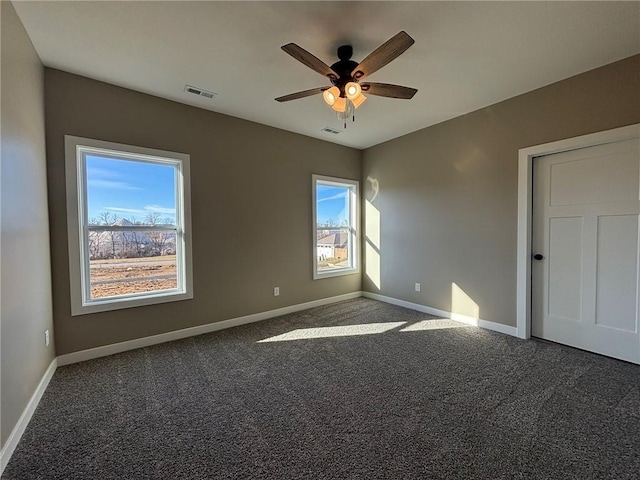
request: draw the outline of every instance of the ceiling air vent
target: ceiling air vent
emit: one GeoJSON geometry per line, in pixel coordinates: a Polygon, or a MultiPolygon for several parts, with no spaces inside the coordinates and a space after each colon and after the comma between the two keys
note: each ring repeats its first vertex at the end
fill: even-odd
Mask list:
{"type": "Polygon", "coordinates": [[[184,91],[188,93],[189,93],[207,98],[212,99],[216,96],[216,93],[212,92],[196,87],[189,85],[185,85],[184,91]]]}
{"type": "Polygon", "coordinates": [[[330,127],[324,127],[321,131],[333,134],[337,134],[336,135],[341,133],[341,131],[330,127]]]}

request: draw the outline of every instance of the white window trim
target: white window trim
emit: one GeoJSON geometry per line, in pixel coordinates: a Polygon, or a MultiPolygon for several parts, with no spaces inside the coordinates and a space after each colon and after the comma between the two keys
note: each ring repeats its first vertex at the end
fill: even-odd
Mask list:
{"type": "Polygon", "coordinates": [[[191,231],[190,162],[190,156],[185,154],[66,135],[65,141],[66,192],[71,312],[72,316],[192,299],[193,293],[191,231]],[[182,189],[177,196],[176,209],[176,223],[182,226],[182,243],[175,246],[182,250],[183,262],[177,265],[181,272],[178,288],[146,294],[126,295],[94,300],[87,302],[85,288],[87,284],[84,280],[88,275],[82,228],[80,219],[86,204],[86,188],[82,188],[85,176],[84,165],[81,156],[83,151],[94,149],[99,153],[109,153],[121,158],[131,158],[141,161],[147,160],[154,163],[178,164],[178,171],[182,178],[177,187],[182,189]]]}
{"type": "Polygon", "coordinates": [[[313,244],[313,280],[360,273],[360,213],[359,190],[359,181],[313,174],[312,177],[312,228],[313,236],[312,240],[313,244]],[[325,184],[333,184],[339,187],[350,186],[350,205],[351,229],[352,231],[350,236],[351,248],[350,254],[353,266],[333,271],[329,271],[319,272],[317,268],[317,203],[316,186],[319,181],[325,184]]]}

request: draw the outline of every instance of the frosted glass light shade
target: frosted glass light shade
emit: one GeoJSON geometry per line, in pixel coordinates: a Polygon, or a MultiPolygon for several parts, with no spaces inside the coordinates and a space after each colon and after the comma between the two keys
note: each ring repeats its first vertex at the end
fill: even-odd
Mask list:
{"type": "Polygon", "coordinates": [[[333,109],[338,112],[344,112],[346,108],[346,99],[342,97],[338,97],[335,102],[332,106],[333,109]]]}
{"type": "Polygon", "coordinates": [[[340,96],[340,92],[338,88],[334,86],[323,92],[323,98],[324,100],[328,105],[333,106],[339,98],[340,96]]]}
{"type": "Polygon", "coordinates": [[[354,82],[350,82],[346,84],[345,89],[345,93],[347,98],[352,101],[357,98],[361,95],[361,88],[359,84],[354,82]]]}
{"type": "Polygon", "coordinates": [[[355,108],[358,108],[366,99],[367,98],[363,95],[365,94],[359,93],[361,94],[357,97],[355,99],[351,100],[355,108]]]}

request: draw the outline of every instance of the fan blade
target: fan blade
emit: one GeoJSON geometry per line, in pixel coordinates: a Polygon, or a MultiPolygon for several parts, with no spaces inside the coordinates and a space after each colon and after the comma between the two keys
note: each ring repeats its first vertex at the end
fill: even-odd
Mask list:
{"type": "Polygon", "coordinates": [[[418,90],[414,88],[407,87],[383,83],[362,83],[361,86],[362,91],[372,95],[401,99],[411,99],[418,90]]]}
{"type": "Polygon", "coordinates": [[[413,38],[409,36],[406,32],[402,31],[396,35],[375,50],[370,54],[352,71],[351,75],[357,79],[361,79],[375,72],[396,58],[409,48],[415,42],[413,38]]]}
{"type": "Polygon", "coordinates": [[[319,87],[321,88],[316,88],[298,92],[276,98],[275,100],[279,102],[284,102],[306,97],[321,93],[331,87],[319,87]]]}
{"type": "Polygon", "coordinates": [[[319,59],[301,47],[293,43],[290,43],[281,47],[283,50],[294,58],[320,74],[329,78],[338,79],[339,75],[323,62],[319,59]]]}

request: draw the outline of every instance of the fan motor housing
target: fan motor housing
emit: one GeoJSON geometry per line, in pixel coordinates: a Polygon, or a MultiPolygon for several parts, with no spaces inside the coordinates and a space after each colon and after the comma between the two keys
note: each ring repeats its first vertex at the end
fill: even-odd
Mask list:
{"type": "Polygon", "coordinates": [[[332,84],[338,87],[341,93],[340,97],[345,97],[345,87],[347,83],[356,81],[355,80],[350,73],[360,64],[350,59],[352,52],[352,47],[348,45],[345,45],[338,48],[338,55],[341,60],[335,63],[330,68],[340,76],[336,79],[330,78],[332,84]]]}

